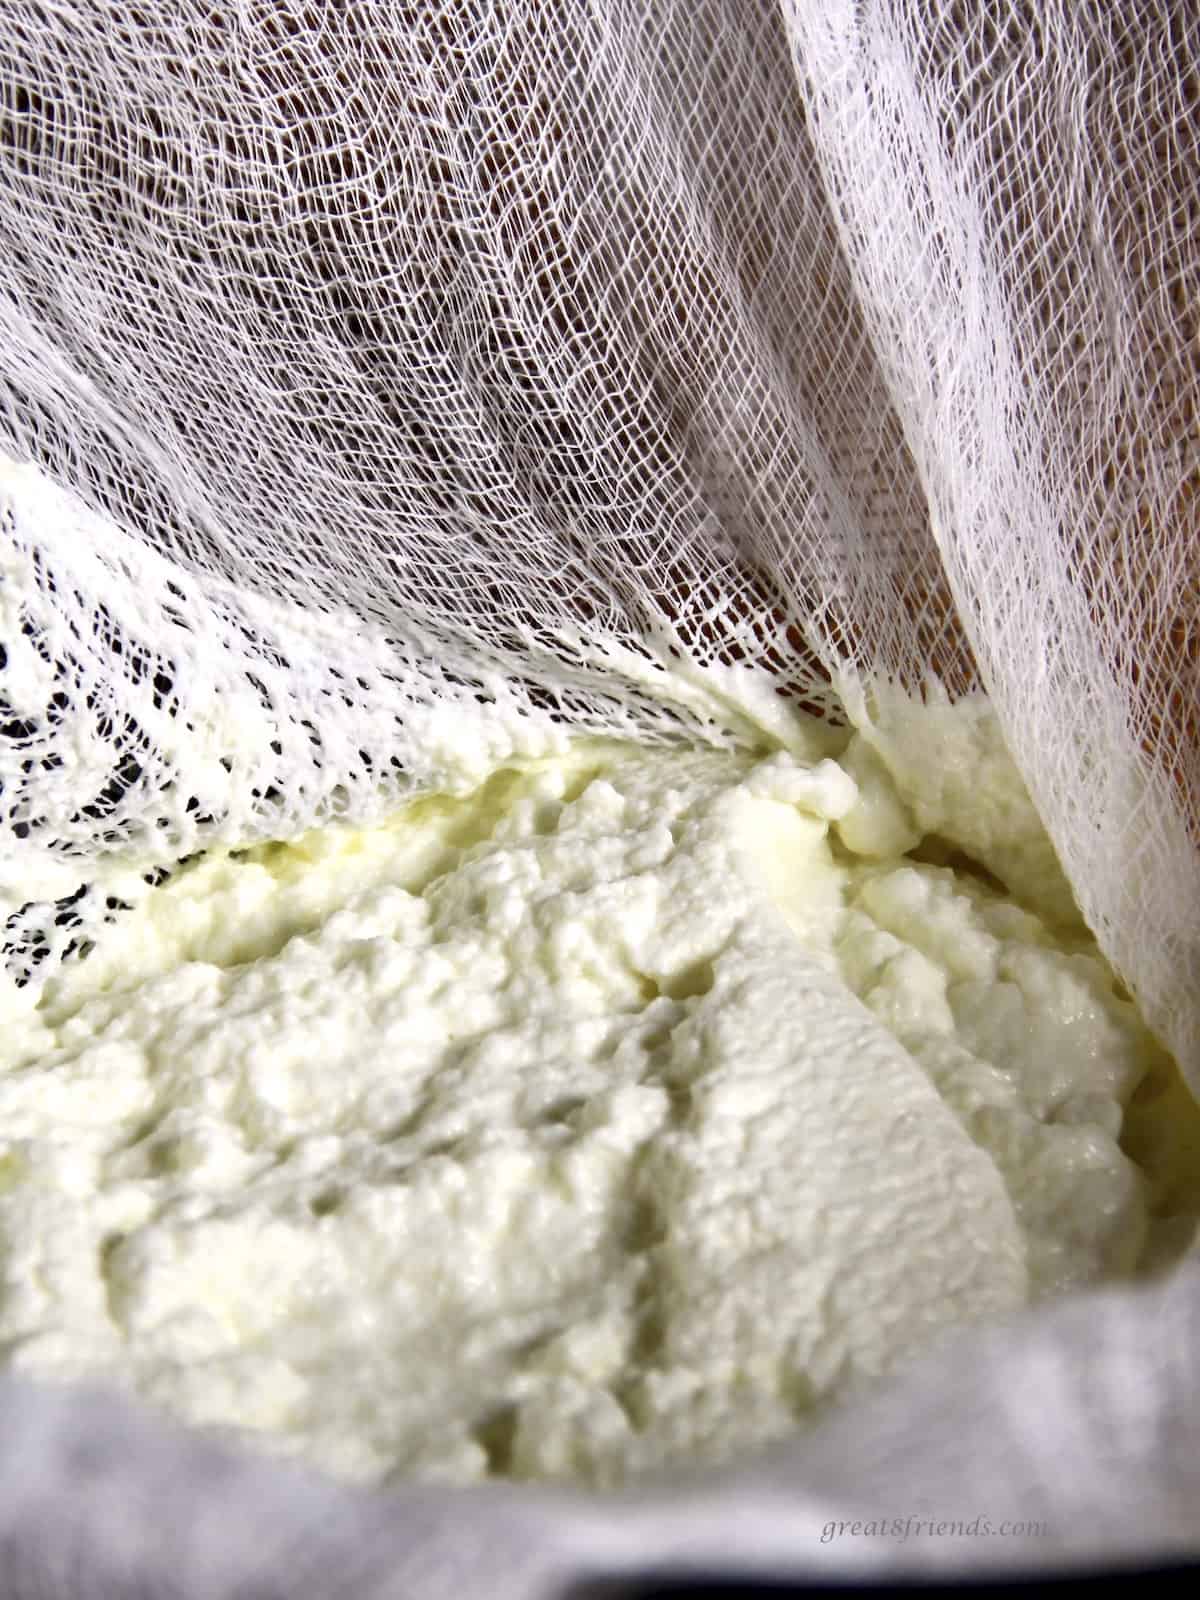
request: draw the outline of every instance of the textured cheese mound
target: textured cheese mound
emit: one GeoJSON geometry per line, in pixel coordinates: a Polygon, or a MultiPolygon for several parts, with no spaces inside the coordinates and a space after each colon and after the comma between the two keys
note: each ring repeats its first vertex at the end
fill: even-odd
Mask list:
{"type": "Polygon", "coordinates": [[[108,1378],[197,1423],[236,1430],[356,1478],[411,1474],[469,1480],[496,1473],[608,1483],[673,1462],[714,1459],[780,1435],[854,1383],[881,1373],[955,1324],[1005,1313],[1039,1294],[1133,1270],[1147,1238],[1149,1184],[1119,1146],[1125,1103],[1164,1060],[1083,931],[1050,927],[935,843],[904,859],[930,828],[892,789],[885,758],[858,739],[842,760],[647,752],[604,742],[497,773],[468,798],[421,800],[381,827],[343,828],[186,864],[31,1001],[10,997],[0,1052],[0,1336],[12,1365],[39,1376],[108,1378]]]}

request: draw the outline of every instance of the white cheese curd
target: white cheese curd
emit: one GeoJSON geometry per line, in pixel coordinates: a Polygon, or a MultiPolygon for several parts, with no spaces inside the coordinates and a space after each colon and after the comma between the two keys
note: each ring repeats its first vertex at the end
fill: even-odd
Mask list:
{"type": "Polygon", "coordinates": [[[772,1438],[959,1323],[1008,1313],[1038,1295],[1132,1271],[1145,1251],[1156,1190],[1120,1146],[1126,1104],[1172,1072],[1083,930],[1054,930],[965,866],[905,857],[929,826],[895,791],[881,755],[856,739],[841,761],[641,750],[599,741],[497,773],[466,799],[424,799],[381,827],[322,829],[288,843],[186,864],[32,1000],[10,994],[0,1048],[0,1337],[10,1365],[43,1378],[106,1377],[195,1423],[229,1429],[357,1478],[520,1476],[608,1483],[660,1466],[720,1458],[772,1438]]]}

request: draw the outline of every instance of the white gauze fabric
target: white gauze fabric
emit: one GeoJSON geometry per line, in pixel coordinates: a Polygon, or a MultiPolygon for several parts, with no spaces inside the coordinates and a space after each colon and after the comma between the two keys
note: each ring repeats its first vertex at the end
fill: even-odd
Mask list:
{"type": "MultiPolygon", "coordinates": [[[[1200,1089],[1200,200],[1200,14],[1188,0],[1114,6],[1054,0],[266,0],[133,7],[116,0],[3,0],[0,102],[0,896],[8,983],[37,982],[169,864],[205,845],[284,835],[333,816],[371,820],[416,790],[464,783],[513,753],[547,752],[578,731],[732,745],[788,738],[790,706],[888,728],[884,683],[988,693],[1088,922],[1147,1016],[1200,1089]]],[[[1041,1333],[1164,1416],[1182,1368],[1134,1360],[1147,1311],[1133,1293],[1103,1302],[1121,1336],[1090,1346],[1087,1318],[1041,1333]]],[[[1078,1415],[1079,1394],[1043,1361],[1037,1407],[1016,1400],[996,1438],[993,1484],[1078,1415]]],[[[102,1445],[112,1421],[100,1403],[75,1412],[102,1445]]],[[[530,1494],[521,1503],[552,1526],[557,1502],[530,1494]]],[[[1154,1429],[1121,1446],[1145,1466],[1154,1429]]],[[[179,1446],[178,1492],[197,1499],[179,1446]]]]}

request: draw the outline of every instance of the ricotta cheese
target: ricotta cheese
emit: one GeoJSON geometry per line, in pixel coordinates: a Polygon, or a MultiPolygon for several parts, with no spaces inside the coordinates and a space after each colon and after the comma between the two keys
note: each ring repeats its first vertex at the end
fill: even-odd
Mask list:
{"type": "MultiPolygon", "coordinates": [[[[195,1423],[231,1430],[345,1475],[376,1481],[393,1474],[468,1481],[494,1474],[607,1483],[675,1463],[719,1458],[772,1438],[959,1323],[1004,1314],[1038,1296],[1132,1271],[1145,1253],[1157,1191],[1121,1146],[1127,1104],[1173,1072],[1081,927],[1043,920],[939,840],[928,773],[903,800],[891,775],[900,757],[859,735],[836,760],[810,754],[661,753],[600,741],[498,771],[468,797],[423,799],[379,827],[330,827],[289,842],[187,863],[47,984],[37,1001],[8,993],[0,1049],[0,1340],[12,1366],[45,1378],[106,1378],[195,1423]]],[[[984,822],[997,872],[1007,859],[995,807],[984,822]]],[[[1141,1147],[1162,1156],[1162,1130],[1141,1147]]]]}

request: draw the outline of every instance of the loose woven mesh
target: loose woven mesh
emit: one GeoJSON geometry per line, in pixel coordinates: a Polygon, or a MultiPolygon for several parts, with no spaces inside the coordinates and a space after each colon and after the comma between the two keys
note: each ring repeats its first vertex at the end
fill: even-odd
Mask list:
{"type": "Polygon", "coordinates": [[[546,747],[564,729],[743,743],[791,701],[835,714],[876,676],[989,690],[1090,925],[1188,1071],[1200,1061],[1200,732],[1197,725],[1198,28],[1195,6],[911,0],[560,0],[131,6],[111,0],[5,1],[0,109],[0,440],[50,475],[10,474],[4,612],[10,636],[3,803],[12,857],[5,881],[37,883],[10,916],[9,952],[24,976],[75,946],[96,894],[79,887],[109,857],[165,864],[213,838],[239,842],[337,815],[367,816],[456,769],[446,752],[469,733],[491,757],[546,747]]]}

